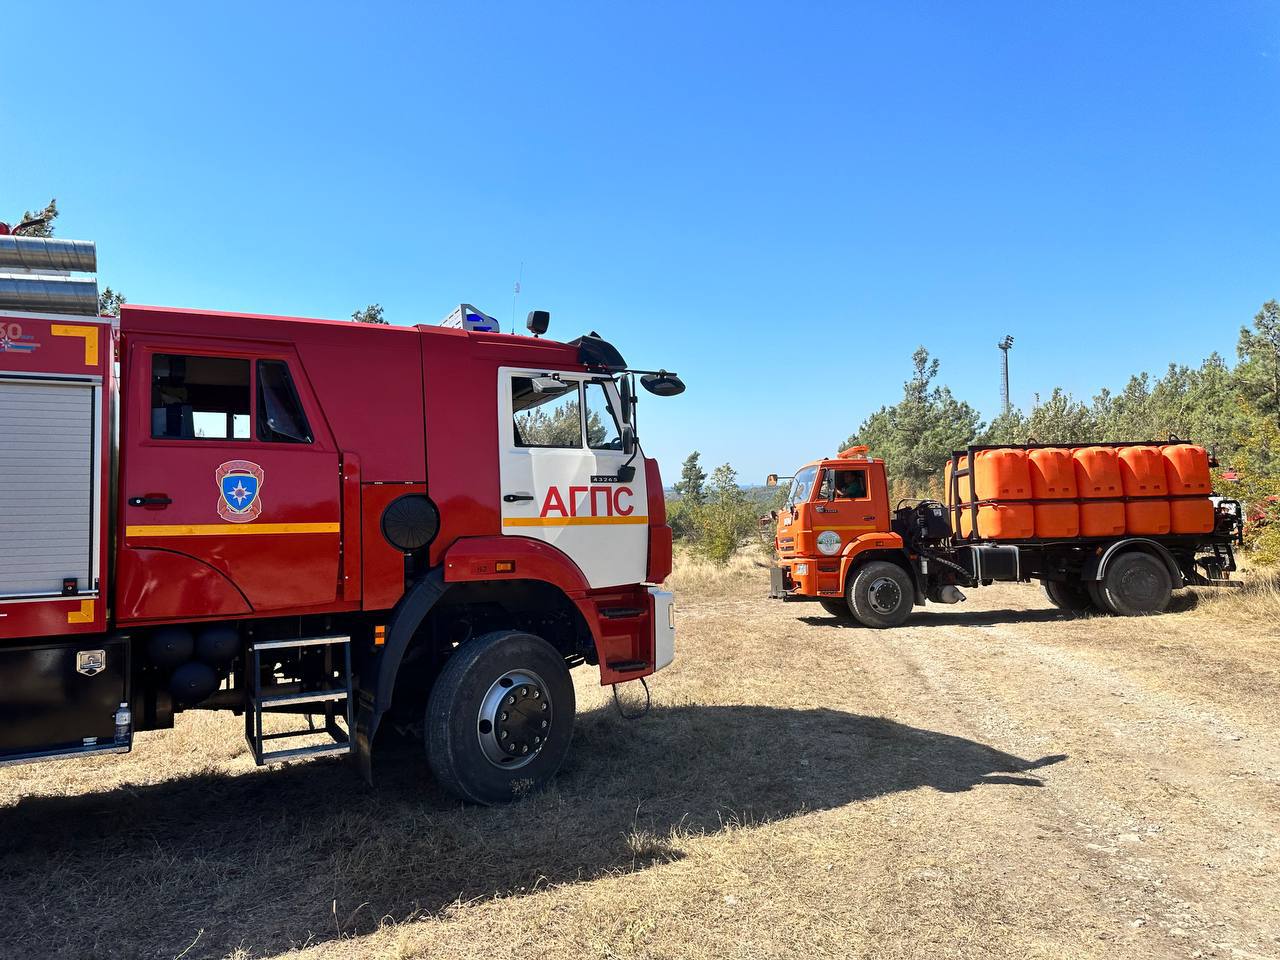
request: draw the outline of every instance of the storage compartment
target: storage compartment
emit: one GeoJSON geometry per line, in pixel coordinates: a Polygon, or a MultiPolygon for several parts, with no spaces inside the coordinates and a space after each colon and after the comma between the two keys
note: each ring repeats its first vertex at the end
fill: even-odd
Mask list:
{"type": "Polygon", "coordinates": [[[0,379],[0,501],[5,505],[0,515],[0,598],[57,597],[66,594],[91,593],[96,589],[94,567],[98,547],[95,535],[95,507],[98,502],[95,399],[96,385],[82,381],[15,379],[0,379]]]}
{"type": "Polygon", "coordinates": [[[115,715],[120,703],[128,701],[127,679],[129,675],[127,641],[122,638],[111,639],[91,638],[79,642],[26,646],[0,650],[0,763],[84,753],[128,750],[129,737],[118,743],[115,736],[115,715]]]}

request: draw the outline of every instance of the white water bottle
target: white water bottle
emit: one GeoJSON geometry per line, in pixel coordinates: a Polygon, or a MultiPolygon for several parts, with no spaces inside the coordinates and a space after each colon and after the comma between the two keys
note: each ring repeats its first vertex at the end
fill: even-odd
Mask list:
{"type": "Polygon", "coordinates": [[[131,722],[131,711],[127,702],[122,702],[114,714],[115,732],[115,744],[120,745],[126,745],[130,742],[131,722]]]}

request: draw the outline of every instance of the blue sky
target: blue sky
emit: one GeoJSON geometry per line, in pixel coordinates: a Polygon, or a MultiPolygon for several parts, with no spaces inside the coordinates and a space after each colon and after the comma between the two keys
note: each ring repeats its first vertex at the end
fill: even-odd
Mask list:
{"type": "Polygon", "coordinates": [[[524,262],[519,317],[534,306],[552,311],[552,334],[566,339],[597,328],[634,364],[676,368],[690,384],[684,397],[643,403],[642,437],[671,480],[689,449],[711,464],[731,460],[747,482],[831,450],[872,410],[897,397],[917,343],[940,356],[944,380],[989,417],[998,411],[998,337],[1013,333],[1013,398],[1020,406],[1059,383],[1084,397],[1137,371],[1233,350],[1237,330],[1280,286],[1280,6],[1268,3],[874,4],[297,4],[65,4],[15,4],[4,12],[10,68],[0,91],[0,219],[58,197],[61,235],[98,241],[101,280],[139,302],[336,318],[378,300],[394,323],[434,322],[465,300],[509,322],[512,284],[524,262]]]}

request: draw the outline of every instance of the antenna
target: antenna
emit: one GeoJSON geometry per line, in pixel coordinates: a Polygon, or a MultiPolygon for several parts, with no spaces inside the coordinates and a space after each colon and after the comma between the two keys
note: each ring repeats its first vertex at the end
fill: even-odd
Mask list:
{"type": "Polygon", "coordinates": [[[1010,335],[1006,335],[997,345],[1002,353],[1001,392],[1001,403],[1002,415],[1008,415],[1011,410],[1009,383],[1009,352],[1013,345],[1015,339],[1010,335]]]}
{"type": "Polygon", "coordinates": [[[511,328],[514,332],[515,326],[516,302],[521,291],[521,287],[524,263],[521,260],[517,282],[514,283],[511,319],[511,328]]]}

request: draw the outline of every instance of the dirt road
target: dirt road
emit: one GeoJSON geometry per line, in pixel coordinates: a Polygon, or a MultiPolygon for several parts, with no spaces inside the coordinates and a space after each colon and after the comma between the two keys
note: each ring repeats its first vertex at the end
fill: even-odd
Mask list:
{"type": "Polygon", "coordinates": [[[552,789],[504,810],[461,809],[422,778],[412,757],[385,763],[379,790],[368,793],[341,762],[254,771],[233,718],[181,717],[176,731],[146,735],[129,759],[0,769],[0,956],[271,956],[298,947],[316,957],[1142,957],[1280,957],[1280,625],[1268,606],[1231,619],[1201,608],[1143,621],[1062,618],[1030,587],[991,587],[957,608],[928,608],[895,632],[840,625],[813,606],[766,601],[763,573],[744,560],[732,574],[709,577],[686,571],[680,600],[678,664],[655,679],[653,711],[641,721],[624,721],[585,673],[579,679],[580,726],[568,767],[552,789]]]}

